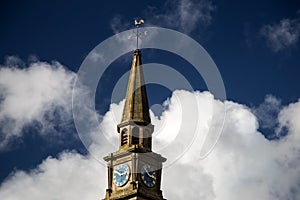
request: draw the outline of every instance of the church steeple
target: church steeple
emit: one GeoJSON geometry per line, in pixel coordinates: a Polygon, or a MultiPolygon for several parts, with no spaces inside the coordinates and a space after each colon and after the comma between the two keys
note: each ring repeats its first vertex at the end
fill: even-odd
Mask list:
{"type": "MultiPolygon", "coordinates": [[[[134,52],[130,75],[128,83],[124,108],[121,121],[117,128],[119,135],[119,150],[103,158],[107,162],[108,172],[108,187],[104,200],[164,200],[161,189],[162,163],[167,160],[159,154],[152,152],[152,134],[154,130],[154,127],[151,123],[149,112],[149,108],[141,59],[141,52],[138,48],[138,43],[137,44],[137,48],[134,52]]],[[[138,25],[144,23],[144,20],[134,21],[137,28],[136,32],[138,41],[138,25]]]]}
{"type": "Polygon", "coordinates": [[[147,125],[151,123],[149,112],[149,108],[145,83],[141,59],[141,51],[138,49],[134,51],[134,52],[131,70],[129,79],[128,84],[123,113],[121,123],[120,125],[125,123],[132,122],[142,125],[147,125]]]}
{"type": "Polygon", "coordinates": [[[141,52],[138,47],[138,43],[140,35],[139,30],[139,25],[143,24],[145,20],[135,20],[135,24],[136,28],[135,32],[137,40],[137,49],[134,51],[133,58],[127,89],[124,108],[120,124],[118,124],[117,129],[120,134],[120,149],[127,149],[125,150],[133,149],[133,151],[151,151],[152,141],[153,126],[150,119],[149,108],[146,89],[144,76],[142,66],[141,56],[141,52]]]}
{"type": "Polygon", "coordinates": [[[127,89],[121,123],[117,127],[118,131],[120,134],[120,149],[127,149],[135,145],[137,149],[144,151],[151,151],[151,146],[152,140],[151,135],[153,131],[153,126],[150,118],[148,101],[141,59],[141,51],[138,49],[136,49],[133,54],[133,58],[127,89]]]}

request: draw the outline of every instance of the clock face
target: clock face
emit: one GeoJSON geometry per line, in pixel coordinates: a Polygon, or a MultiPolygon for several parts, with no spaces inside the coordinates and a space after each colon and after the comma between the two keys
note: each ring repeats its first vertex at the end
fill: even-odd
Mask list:
{"type": "Polygon", "coordinates": [[[120,187],[125,185],[127,182],[129,178],[130,170],[128,165],[126,164],[121,164],[117,166],[114,169],[113,176],[113,180],[114,184],[120,187]]]}
{"type": "Polygon", "coordinates": [[[142,167],[141,171],[141,175],[142,179],[146,186],[151,187],[153,187],[155,185],[156,181],[156,173],[150,165],[146,164],[142,167]]]}

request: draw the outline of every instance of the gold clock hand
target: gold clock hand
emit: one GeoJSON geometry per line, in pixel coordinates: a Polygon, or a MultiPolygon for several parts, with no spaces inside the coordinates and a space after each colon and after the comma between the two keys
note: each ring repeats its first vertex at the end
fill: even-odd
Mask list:
{"type": "Polygon", "coordinates": [[[155,180],[156,180],[156,177],[155,176],[148,173],[148,176],[155,180]]]}
{"type": "Polygon", "coordinates": [[[144,167],[143,167],[149,177],[155,179],[156,181],[156,177],[150,174],[146,168],[144,167]]]}

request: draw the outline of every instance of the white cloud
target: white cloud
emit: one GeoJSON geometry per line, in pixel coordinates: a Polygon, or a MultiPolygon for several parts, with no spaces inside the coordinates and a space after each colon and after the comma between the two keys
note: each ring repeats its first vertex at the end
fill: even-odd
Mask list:
{"type": "Polygon", "coordinates": [[[300,19],[283,19],[277,24],[269,24],[262,27],[260,31],[261,35],[265,38],[268,46],[275,52],[282,51],[280,50],[286,49],[294,45],[298,42],[300,35],[300,19]]]}
{"type": "Polygon", "coordinates": [[[173,1],[167,1],[161,12],[160,8],[150,7],[146,12],[146,18],[149,22],[151,24],[158,26],[166,27],[170,28],[174,28],[185,33],[189,33],[196,29],[198,25],[205,26],[211,24],[212,18],[212,13],[216,8],[210,0],[202,0],[198,1],[192,0],[177,0],[173,1]]]}
{"type": "Polygon", "coordinates": [[[45,160],[35,169],[27,173],[22,171],[17,171],[1,186],[0,197],[4,200],[17,200],[22,199],[26,200],[33,199],[58,200],[65,199],[80,200],[87,199],[91,200],[96,199],[101,199],[104,195],[104,190],[106,182],[106,175],[104,167],[103,167],[92,158],[83,156],[75,152],[63,152],[56,158],[49,157],[45,160]]]}
{"type": "Polygon", "coordinates": [[[1,134],[0,150],[4,150],[9,147],[10,143],[15,139],[21,138],[24,132],[21,130],[26,126],[35,123],[42,129],[38,132],[44,134],[49,133],[54,134],[58,134],[55,130],[52,121],[59,120],[61,124],[67,123],[70,119],[72,86],[76,74],[67,70],[58,62],[49,63],[36,61],[32,63],[26,68],[22,68],[24,64],[19,58],[11,56],[7,60],[5,66],[1,66],[0,71],[0,114],[1,134]]]}
{"type": "MultiPolygon", "coordinates": [[[[185,199],[185,195],[189,193],[188,199],[202,199],[233,200],[242,198],[245,199],[276,199],[280,200],[289,199],[300,199],[300,184],[299,180],[300,169],[299,146],[300,132],[300,127],[296,120],[300,118],[300,101],[299,101],[281,110],[278,118],[279,126],[284,126],[288,128],[288,135],[280,140],[269,141],[258,131],[258,124],[257,119],[250,109],[242,105],[232,102],[226,102],[227,115],[223,133],[212,153],[205,160],[200,160],[199,152],[201,148],[199,139],[195,141],[192,147],[179,162],[164,171],[164,180],[163,187],[168,199],[185,199]],[[180,184],[180,190],[173,191],[172,187],[179,187],[175,184],[180,184]],[[193,188],[191,193],[190,187],[193,188]]],[[[212,113],[208,113],[203,114],[209,117],[212,113]]],[[[174,148],[178,148],[175,144],[174,148]]]]}
{"type": "MultiPolygon", "coordinates": [[[[298,122],[300,117],[300,100],[281,109],[278,116],[279,127],[287,127],[288,135],[279,140],[267,140],[258,130],[258,120],[249,108],[243,105],[232,102],[226,101],[227,115],[223,133],[212,153],[205,159],[201,161],[199,153],[200,149],[201,137],[197,137],[189,151],[175,164],[163,170],[163,181],[162,185],[165,199],[185,199],[226,200],[245,199],[284,200],[293,200],[300,199],[300,160],[299,156],[300,148],[300,126],[298,122]]],[[[103,198],[106,187],[106,169],[88,156],[82,156],[75,153],[63,153],[58,159],[48,158],[36,169],[30,172],[16,171],[2,185],[0,189],[0,199],[10,200],[27,199],[69,199],[78,200],[103,198]]],[[[173,124],[177,124],[176,110],[194,108],[194,104],[182,104],[174,99],[177,92],[177,98],[185,98],[181,103],[195,98],[201,102],[199,115],[202,122],[202,131],[206,130],[214,111],[218,115],[222,114],[219,108],[223,103],[212,99],[212,95],[206,92],[202,93],[196,92],[176,91],[166,103],[168,107],[162,117],[173,119],[173,124]],[[209,109],[212,104],[214,109],[209,109]]],[[[111,109],[103,119],[104,126],[113,134],[117,134],[112,130],[116,127],[112,116],[114,109],[118,114],[124,104],[112,104],[111,109]]],[[[163,134],[172,136],[171,128],[166,124],[163,134]]],[[[155,118],[152,122],[159,127],[159,119],[155,118]]],[[[156,143],[159,138],[162,142],[170,137],[157,137],[156,143]]],[[[175,150],[179,145],[169,144],[175,150]]],[[[106,146],[102,146],[102,151],[107,152],[106,146]]],[[[188,132],[180,133],[187,136],[192,133],[188,132]]]]}

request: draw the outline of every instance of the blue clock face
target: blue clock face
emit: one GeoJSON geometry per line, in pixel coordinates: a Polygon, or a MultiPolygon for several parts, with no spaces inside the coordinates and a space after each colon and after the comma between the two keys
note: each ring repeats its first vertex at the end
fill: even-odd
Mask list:
{"type": "Polygon", "coordinates": [[[117,166],[114,168],[113,178],[114,184],[120,187],[125,185],[127,182],[129,178],[130,170],[128,165],[126,164],[122,164],[117,166]]]}
{"type": "Polygon", "coordinates": [[[151,187],[153,187],[155,185],[156,181],[156,173],[150,165],[147,164],[143,166],[141,170],[141,175],[142,179],[146,186],[151,187]]]}

